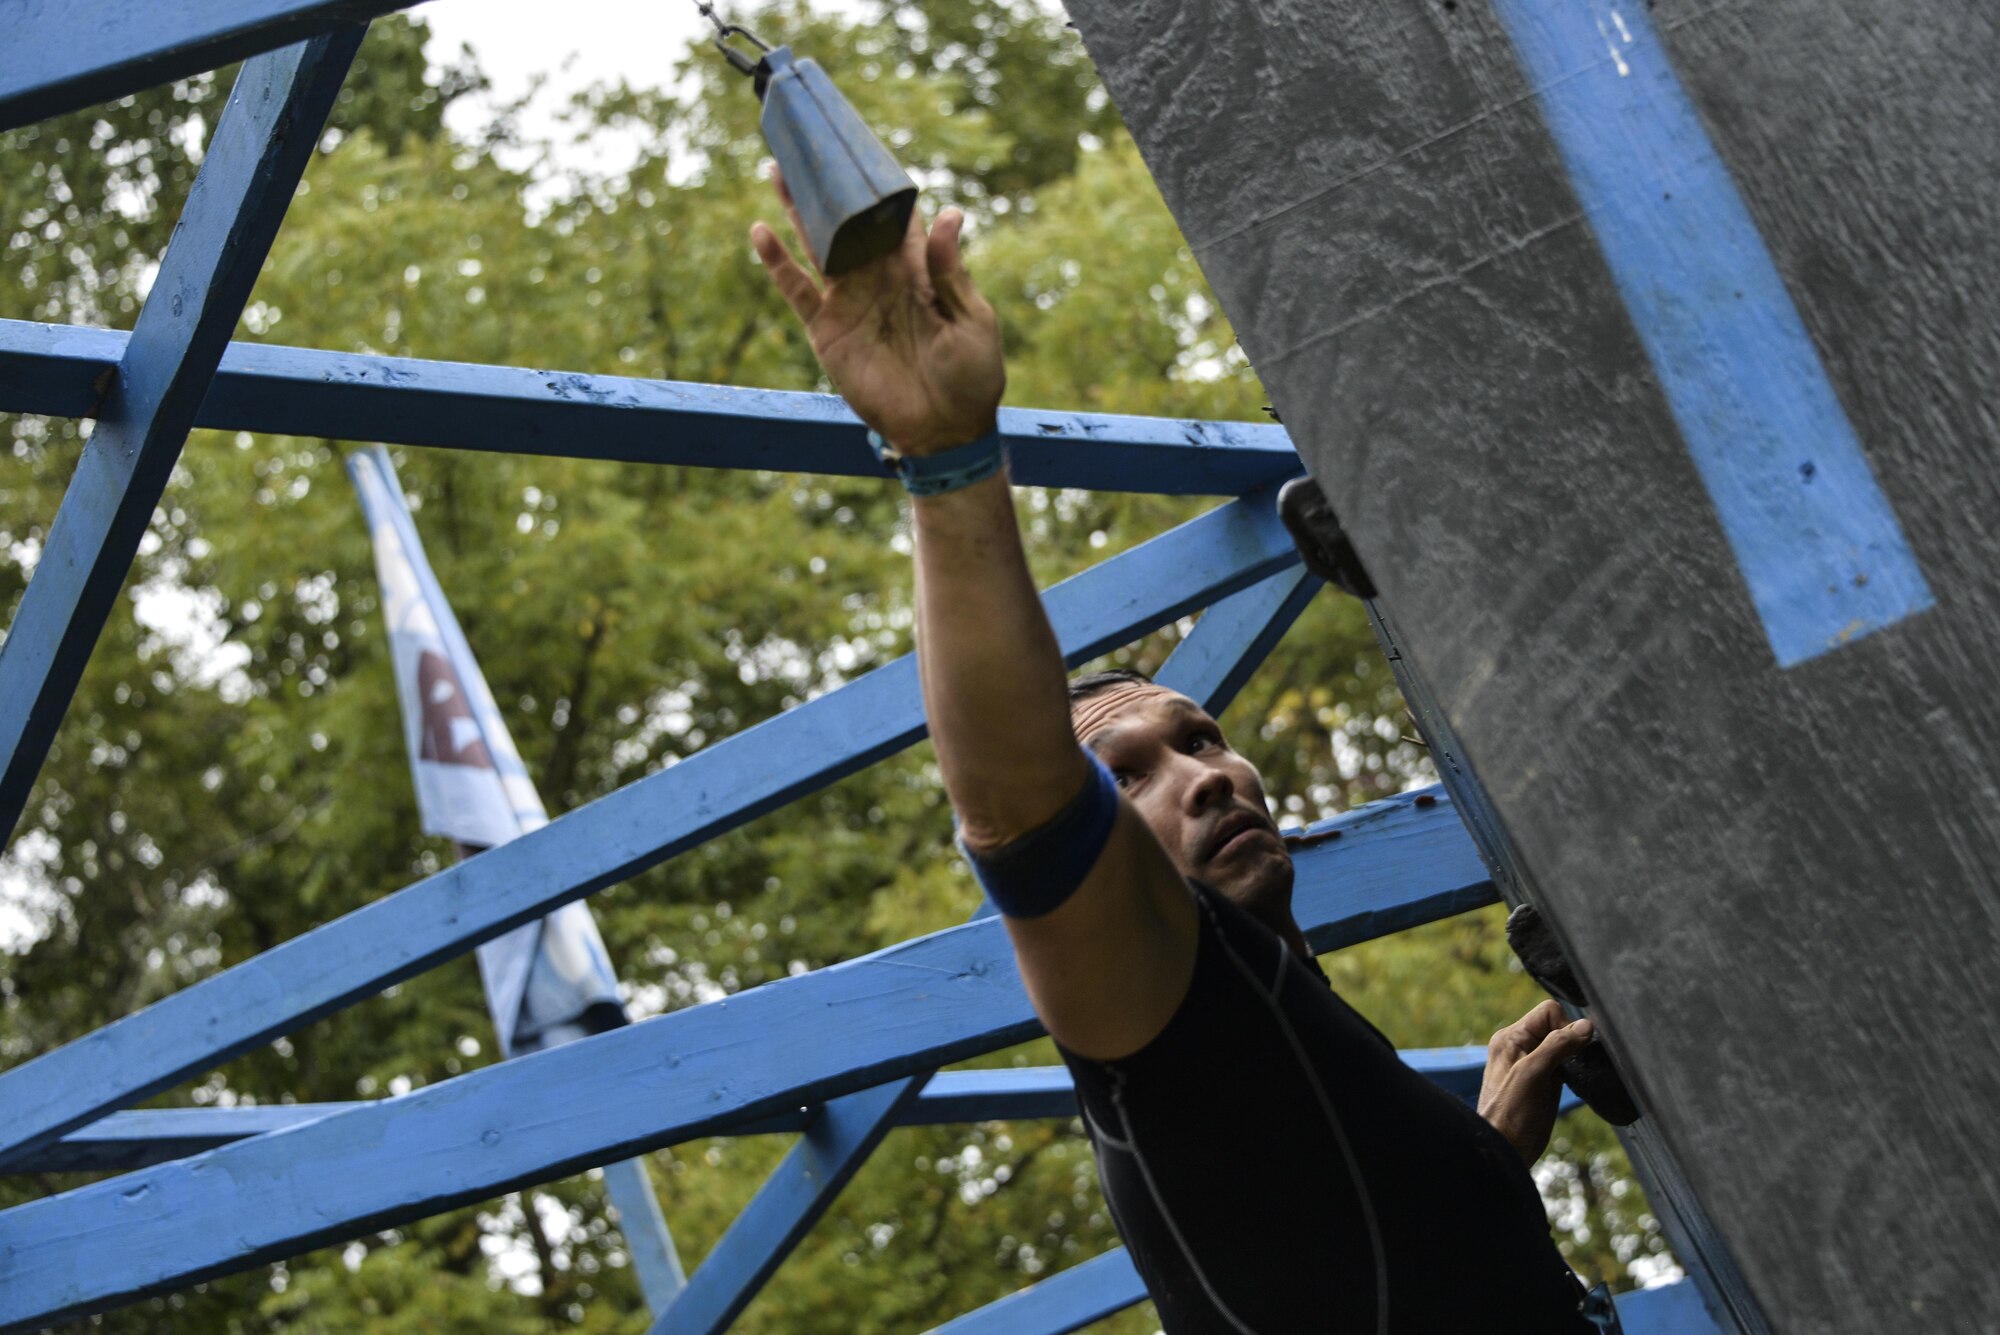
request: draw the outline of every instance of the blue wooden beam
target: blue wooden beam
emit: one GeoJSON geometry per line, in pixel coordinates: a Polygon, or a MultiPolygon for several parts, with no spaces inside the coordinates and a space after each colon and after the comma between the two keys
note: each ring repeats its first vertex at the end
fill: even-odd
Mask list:
{"type": "MultiPolygon", "coordinates": [[[[866,444],[863,426],[837,396],[348,354],[236,342],[223,357],[215,385],[196,418],[197,426],[397,444],[714,467],[888,478],[866,444]]],[[[1283,428],[1273,424],[1214,422],[1008,408],[999,417],[1018,484],[1166,494],[1238,495],[1300,472],[1301,466],[1283,428]]],[[[97,377],[116,362],[126,336],[114,331],[0,320],[0,410],[83,418],[95,412],[97,377]]]]}
{"type": "MultiPolygon", "coordinates": [[[[8,1170],[15,1172],[127,1171],[187,1157],[269,1132],[289,1129],[361,1105],[338,1103],[137,1110],[115,1113],[25,1156],[8,1170]]],[[[1075,1100],[1069,1073],[1063,1067],[1027,1067],[937,1072],[923,1086],[919,1096],[898,1107],[893,1125],[910,1126],[1074,1116],[1075,1100]]],[[[797,1106],[727,1125],[727,1135],[804,1133],[818,1110],[797,1106]]],[[[1425,1054],[1413,1051],[1407,1057],[1420,1060],[1425,1054]]]]}
{"type": "MultiPolygon", "coordinates": [[[[7,58],[0,62],[0,130],[12,128],[222,66],[245,57],[359,25],[415,0],[153,0],[139,5],[123,0],[15,0],[6,7],[7,58]]],[[[317,138],[319,121],[314,120],[311,138],[317,138]]]]}
{"type": "Polygon", "coordinates": [[[1723,1328],[1706,1307],[1696,1284],[1684,1280],[1619,1295],[1615,1300],[1623,1335],[1723,1335],[1723,1328]]]}
{"type": "Polygon", "coordinates": [[[1148,1294],[1124,1247],[1117,1247],[939,1326],[931,1335],[1065,1335],[1145,1300],[1148,1294]]]}
{"type": "Polygon", "coordinates": [[[603,1168],[605,1187],[649,1310],[657,1313],[672,1304],[686,1284],[686,1274],[642,1156],[607,1163],[603,1168]]]}
{"type": "Polygon", "coordinates": [[[158,1109],[116,1113],[35,1152],[9,1172],[125,1171],[190,1156],[268,1132],[284,1130],[354,1107],[353,1103],[306,1104],[158,1109]]]}
{"type": "MultiPolygon", "coordinates": [[[[856,960],[470,1073],[397,1099],[369,1103],[274,1136],[262,1136],[0,1212],[0,1255],[8,1258],[7,1284],[0,1286],[0,1330],[27,1329],[350,1238],[670,1143],[720,1132],[745,1119],[826,1100],[1024,1040],[1039,1033],[999,922],[985,919],[920,938],[856,960]],[[119,1265],[107,1267],[87,1240],[116,1236],[119,1265]]],[[[1495,893],[1449,804],[1425,793],[1378,803],[1336,819],[1299,855],[1295,910],[1312,943],[1349,942],[1493,902],[1495,893]]],[[[468,867],[527,843],[532,836],[466,863],[468,867]]]]}
{"type": "Polygon", "coordinates": [[[687,1335],[725,1330],[826,1211],[917,1095],[924,1078],[920,1074],[829,1101],[812,1116],[804,1135],[723,1234],[676,1301],[657,1313],[649,1335],[687,1335]]]}
{"type": "MultiPolygon", "coordinates": [[[[1145,1300],[1149,1296],[1125,1249],[1118,1247],[932,1329],[931,1335],[1066,1335],[1145,1300]]],[[[1708,1313],[1694,1284],[1678,1282],[1619,1295],[1615,1300],[1623,1335],[1722,1335],[1721,1329],[1708,1313]]]]}
{"type": "MultiPolygon", "coordinates": [[[[268,1132],[288,1129],[361,1105],[340,1103],[137,1110],[115,1113],[25,1156],[9,1172],[126,1171],[187,1157],[268,1132]]],[[[1076,1112],[1073,1088],[1067,1070],[1059,1066],[937,1072],[923,1087],[917,1098],[899,1106],[893,1123],[898,1126],[1066,1117],[1076,1112]]],[[[805,1132],[817,1110],[796,1106],[726,1126],[727,1135],[749,1135],[805,1132]]]]}
{"type": "MultiPolygon", "coordinates": [[[[621,880],[900,750],[925,734],[914,659],[907,656],[828,694],[741,733],[523,836],[342,917],[0,1075],[0,1163],[441,962],[527,920],[621,880]]],[[[1047,591],[1046,604],[1070,662],[1082,662],[1296,561],[1267,490],[1215,510],[1047,591]]]]}
{"type": "Polygon", "coordinates": [[[664,1310],[657,1310],[648,1335],[710,1335],[727,1329],[824,1213],[881,1141],[917,1101],[928,1075],[919,1071],[878,1087],[836,1098],[817,1109],[809,1109],[807,1133],[768,1176],[698,1268],[678,1299],[664,1310]]]}
{"type": "MultiPolygon", "coordinates": [[[[125,1171],[187,1157],[268,1132],[284,1130],[359,1106],[356,1102],[262,1106],[158,1109],[115,1113],[23,1158],[11,1172],[125,1171]]],[[[930,1078],[916,1098],[898,1106],[894,1126],[923,1126],[972,1122],[1070,1117],[1076,1113],[1073,1085],[1066,1067],[1050,1066],[939,1071],[930,1078]]],[[[1404,1050],[1403,1061],[1467,1103],[1475,1099],[1484,1064],[1483,1047],[1404,1050]]],[[[804,1132],[816,1117],[816,1110],[800,1106],[726,1125],[724,1132],[734,1136],[804,1132]]]]}
{"type": "MultiPolygon", "coordinates": [[[[839,1132],[820,1139],[810,1135],[786,1156],[705,1260],[677,1302],[657,1315],[648,1335],[715,1335],[729,1327],[820,1217],[905,1110],[913,1105],[926,1077],[916,1074],[896,1084],[835,1100],[820,1115],[839,1132]]],[[[1205,613],[1162,670],[1161,680],[1219,712],[1296,616],[1311,593],[1314,578],[1295,565],[1226,598],[1205,613]]],[[[990,901],[974,919],[991,914],[990,901]]]]}
{"type": "MultiPolygon", "coordinates": [[[[311,154],[363,33],[351,28],[246,63],[231,94],[145,305],[113,374],[103,408],[50,530],[40,559],[0,651],[0,846],[10,838],[78,680],[121,587],[216,367],[311,154]]],[[[7,67],[21,54],[10,31],[7,67]]],[[[52,2],[46,13],[68,12],[52,2]]]]}
{"type": "Polygon", "coordinates": [[[920,1095],[897,1120],[897,1125],[935,1125],[989,1121],[1074,1117],[1078,1113],[1073,1083],[1067,1068],[1061,1066],[996,1068],[937,1072],[924,1083],[920,1095]]]}
{"type": "Polygon", "coordinates": [[[1299,565],[1280,572],[1211,606],[1154,677],[1157,683],[1191,697],[1218,719],[1321,587],[1322,581],[1299,565]]]}

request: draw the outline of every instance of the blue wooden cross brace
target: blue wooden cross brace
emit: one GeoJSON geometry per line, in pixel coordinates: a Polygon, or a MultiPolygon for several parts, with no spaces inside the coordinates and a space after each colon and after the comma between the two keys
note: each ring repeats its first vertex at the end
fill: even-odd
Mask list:
{"type": "MultiPolygon", "coordinates": [[[[564,816],[542,829],[448,869],[162,1000],[149,1008],[0,1075],[0,1145],[7,1155],[37,1146],[435,965],[527,920],[630,876],[915,743],[925,732],[913,655],[906,657],[564,816]]],[[[1047,591],[1048,610],[1069,661],[1078,664],[1297,561],[1267,493],[1255,493],[1131,550],[1047,591]]]]}
{"type": "MultiPolygon", "coordinates": [[[[125,0],[15,0],[7,8],[7,59],[0,63],[0,130],[12,128],[222,66],[235,60],[338,31],[364,28],[370,19],[416,2],[412,0],[160,0],[134,5],[125,0]]],[[[320,120],[313,120],[309,139],[316,139],[320,120]]]]}
{"type": "MultiPolygon", "coordinates": [[[[397,1099],[353,1105],[334,1115],[0,1212],[0,1254],[8,1257],[8,1283],[0,1288],[0,1331],[23,1330],[367,1233],[657,1147],[727,1131],[742,1120],[822,1101],[1031,1038],[1039,1032],[999,922],[988,918],[910,941],[855,960],[472,1072],[397,1099]],[[116,1265],[78,1242],[116,1234],[116,1265]]],[[[1316,828],[1330,837],[1300,852],[1295,893],[1297,918],[1316,952],[1330,950],[1492,903],[1496,893],[1447,799],[1429,789],[1358,809],[1316,828]]]]}
{"type": "MultiPolygon", "coordinates": [[[[115,1113],[23,1158],[18,1167],[23,1172],[125,1171],[185,1158],[256,1136],[303,1125],[353,1108],[352,1102],[156,1109],[115,1113]]],[[[903,1106],[893,1121],[898,1127],[1070,1117],[1077,1111],[1071,1078],[1063,1067],[1005,1067],[990,1069],[939,1071],[927,1080],[915,1100],[903,1106]]],[[[1450,1092],[1470,1102],[1475,1097],[1484,1066],[1485,1048],[1473,1046],[1404,1051],[1403,1060],[1450,1092]]],[[[816,1118],[818,1109],[800,1106],[731,1122],[725,1129],[730,1136],[803,1133],[816,1118]]]]}
{"type": "Polygon", "coordinates": [[[1143,1283],[1124,1248],[1119,1246],[936,1328],[932,1335],[1063,1335],[1143,1301],[1147,1295],[1143,1283]]]}
{"type": "Polygon", "coordinates": [[[349,28],[247,63],[237,80],[156,278],[117,368],[27,591],[0,651],[0,845],[10,838],[40,766],[190,430],[194,417],[363,35],[349,28]]]}
{"type": "MultiPolygon", "coordinates": [[[[865,442],[865,428],[837,396],[231,343],[193,424],[200,427],[476,450],[720,468],[881,477],[885,470],[865,442]]],[[[1004,407],[998,421],[1016,484],[1169,495],[1239,495],[1298,473],[1301,465],[1286,433],[1275,424],[1187,420],[1004,407]]],[[[120,361],[128,336],[118,332],[0,319],[0,401],[13,410],[79,418],[93,412],[98,378],[120,361]]]]}
{"type": "MultiPolygon", "coordinates": [[[[1145,1287],[1123,1247],[1110,1250],[936,1328],[930,1335],[1065,1335],[1147,1299],[1145,1287]]],[[[1622,1295],[1615,1301],[1624,1335],[1721,1335],[1720,1329],[1708,1313],[1693,1283],[1679,1281],[1622,1295]]]]}

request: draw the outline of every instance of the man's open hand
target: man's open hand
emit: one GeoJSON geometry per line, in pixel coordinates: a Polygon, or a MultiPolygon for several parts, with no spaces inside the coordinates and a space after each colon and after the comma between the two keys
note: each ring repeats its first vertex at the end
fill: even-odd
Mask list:
{"type": "MultiPolygon", "coordinates": [[[[858,415],[900,451],[913,455],[933,453],[972,441],[992,430],[1006,379],[996,318],[964,269],[958,241],[964,215],[947,208],[927,230],[920,211],[913,210],[909,228],[899,251],[832,280],[800,267],[771,228],[761,221],[751,228],[751,242],[777,288],[805,326],[815,352],[834,385],[858,415]]],[[[781,177],[776,185],[797,236],[805,235],[781,177]]]]}
{"type": "Polygon", "coordinates": [[[1488,1057],[1478,1101],[1478,1113],[1495,1126],[1529,1165],[1539,1158],[1550,1138],[1562,1091],[1561,1061],[1585,1047],[1592,1037],[1592,1023],[1587,1018],[1569,1024],[1558,1002],[1546,1000],[1517,1022],[1496,1032],[1488,1044],[1488,1057]]]}

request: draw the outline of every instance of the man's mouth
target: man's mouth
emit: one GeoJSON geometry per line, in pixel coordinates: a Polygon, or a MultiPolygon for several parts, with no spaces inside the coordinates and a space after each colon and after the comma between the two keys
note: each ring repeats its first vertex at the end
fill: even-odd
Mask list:
{"type": "Polygon", "coordinates": [[[1247,811],[1239,811],[1224,817],[1209,842],[1208,861],[1216,861],[1232,853],[1248,840],[1266,830],[1266,826],[1247,811]]]}

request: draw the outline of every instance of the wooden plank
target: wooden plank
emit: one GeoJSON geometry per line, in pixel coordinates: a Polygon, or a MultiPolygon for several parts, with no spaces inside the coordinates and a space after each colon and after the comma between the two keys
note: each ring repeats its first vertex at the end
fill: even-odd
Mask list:
{"type": "MultiPolygon", "coordinates": [[[[1123,1247],[1113,1249],[935,1328],[931,1335],[1065,1335],[1146,1300],[1148,1293],[1123,1247]]],[[[1704,1306],[1695,1285],[1678,1282],[1619,1295],[1615,1300],[1623,1335],[1720,1335],[1721,1330],[1704,1306]]]]}
{"type": "Polygon", "coordinates": [[[899,1113],[914,1101],[925,1077],[918,1075],[832,1100],[816,1111],[801,1138],[729,1226],[676,1301],[657,1313],[649,1335],[691,1335],[727,1329],[824,1213],[897,1121],[899,1113]]]}
{"type": "Polygon", "coordinates": [[[30,1154],[8,1171],[21,1173],[123,1171],[184,1158],[255,1136],[287,1129],[356,1106],[352,1103],[303,1104],[155,1109],[114,1113],[30,1154]]]}
{"type": "MultiPolygon", "coordinates": [[[[197,426],[399,444],[708,467],[889,478],[865,443],[865,430],[838,396],[330,352],[237,342],[224,354],[213,390],[195,418],[197,426]]],[[[1160,494],[1237,495],[1297,473],[1301,468],[1284,428],[1268,423],[1220,422],[1003,407],[998,418],[1016,484],[1160,494]]],[[[0,410],[87,417],[94,411],[96,378],[116,362],[125,336],[115,331],[0,320],[0,410]]]]}
{"type": "MultiPolygon", "coordinates": [[[[293,1127],[358,1106],[354,1102],[217,1108],[154,1109],[114,1113],[24,1158],[12,1172],[123,1171],[184,1158],[248,1138],[293,1127]]],[[[1051,1066],[939,1071],[930,1077],[916,1098],[896,1109],[895,1127],[1075,1116],[1073,1085],[1066,1067],[1051,1066]]],[[[1463,1100],[1475,1099],[1484,1064],[1483,1047],[1405,1050],[1405,1062],[1463,1100]]],[[[804,1132],[817,1113],[811,1108],[793,1108],[727,1124],[723,1131],[730,1136],[804,1132]]]]}
{"type": "Polygon", "coordinates": [[[1180,692],[1203,705],[1213,717],[1221,717],[1243,686],[1285,634],[1321,586],[1319,578],[1299,566],[1281,572],[1210,607],[1154,677],[1158,684],[1180,692]]]}
{"type": "MultiPolygon", "coordinates": [[[[0,1076],[0,1143],[9,1155],[41,1144],[456,955],[479,942],[633,874],[905,747],[925,733],[914,659],[908,656],[828,694],[745,731],[524,836],[335,920],[0,1076]]],[[[1268,493],[1254,493],[1126,552],[1046,592],[1045,602],[1070,662],[1085,661],[1192,609],[1263,578],[1297,560],[1268,493]]]]}
{"type": "MultiPolygon", "coordinates": [[[[0,1255],[9,1256],[9,1283],[0,1290],[0,1330],[22,1329],[91,1312],[686,1139],[720,1132],[742,1119],[822,1101],[1033,1037],[1039,1030],[1018,979],[1001,922],[985,918],[853,961],[480,1070],[431,1087],[0,1213],[0,1255]],[[119,1266],[103,1266],[98,1250],[115,1237],[119,1266]]],[[[1448,802],[1426,792],[1371,805],[1330,822],[1299,858],[1295,909],[1309,940],[1320,950],[1491,903],[1495,894],[1448,802]]]]}
{"type": "Polygon", "coordinates": [[[1721,1335],[1723,1328],[1708,1309],[1697,1286],[1691,1282],[1679,1281],[1617,1295],[1615,1303],[1621,1326],[1620,1335],[1721,1335]]]}
{"type": "Polygon", "coordinates": [[[12,0],[6,11],[8,42],[5,62],[0,62],[0,131],[12,128],[212,69],[243,58],[344,29],[363,27],[374,17],[407,6],[415,0],[151,0],[138,6],[121,0],[12,0]]]}
{"type": "Polygon", "coordinates": [[[172,239],[110,384],[97,425],[82,455],[0,652],[0,845],[10,839],[37,773],[130,566],[224,348],[319,137],[321,127],[361,40],[361,29],[348,29],[250,61],[233,88],[172,239]]]}
{"type": "Polygon", "coordinates": [[[643,1158],[629,1158],[603,1165],[604,1183],[648,1308],[656,1314],[671,1305],[685,1286],[686,1276],[678,1251],[643,1158]]]}
{"type": "Polygon", "coordinates": [[[1124,1247],[1117,1247],[935,1328],[931,1335],[1064,1335],[1147,1299],[1147,1291],[1124,1247]]]}

